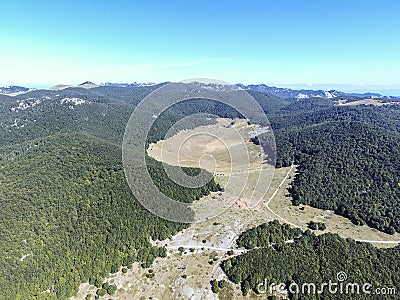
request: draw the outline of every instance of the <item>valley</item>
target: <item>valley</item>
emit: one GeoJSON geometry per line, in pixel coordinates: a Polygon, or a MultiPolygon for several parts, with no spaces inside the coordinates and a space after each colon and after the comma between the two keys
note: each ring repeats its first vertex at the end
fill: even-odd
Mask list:
{"type": "MultiPolygon", "coordinates": [[[[400,122],[397,105],[367,106],[335,106],[335,98],[285,99],[261,92],[249,91],[269,116],[276,140],[276,168],[265,162],[270,158],[254,138],[254,133],[269,134],[268,128],[260,128],[237,118],[237,114],[208,100],[196,100],[181,108],[174,108],[157,121],[149,136],[149,169],[156,183],[179,201],[190,201],[195,222],[189,225],[169,222],[156,217],[141,206],[127,185],[121,160],[121,142],[126,122],[137,103],[158,86],[100,86],[84,88],[68,87],[61,90],[35,90],[9,97],[1,102],[0,137],[1,198],[5,222],[0,223],[2,238],[0,264],[5,275],[0,283],[3,298],[12,299],[22,294],[23,298],[56,299],[84,299],[89,295],[109,293],[106,299],[146,299],[150,297],[161,299],[214,299],[243,299],[242,287],[229,280],[217,296],[211,289],[210,280],[228,278],[222,268],[223,262],[235,257],[241,259],[254,254],[251,250],[237,247],[236,240],[243,232],[274,220],[307,230],[311,221],[325,224],[326,230],[313,231],[316,236],[325,238],[324,233],[338,233],[341,239],[339,243],[345,245],[345,238],[371,242],[380,249],[394,249],[400,240],[398,232],[387,234],[390,222],[396,232],[396,186],[396,155],[400,122]],[[163,170],[163,162],[174,168],[187,167],[194,174],[199,167],[214,175],[214,181],[204,188],[192,189],[174,184],[163,170]],[[343,203],[355,197],[368,197],[357,213],[358,219],[371,216],[375,227],[355,225],[350,215],[336,215],[333,209],[322,209],[317,206],[331,204],[330,194],[339,190],[347,195],[337,194],[343,203]],[[221,116],[216,119],[204,120],[185,130],[162,137],[174,122],[198,111],[221,116]],[[337,139],[345,142],[342,147],[332,147],[337,139]],[[372,210],[367,205],[375,196],[377,200],[372,210]],[[312,202],[315,190],[322,201],[312,202]],[[300,195],[294,206],[294,195],[300,195]],[[368,171],[357,173],[361,167],[368,171]],[[385,205],[391,205],[392,210],[385,209],[385,205]],[[216,183],[225,189],[218,190],[216,183]]],[[[256,297],[251,292],[247,297],[256,297]]]]}
{"type": "MultiPolygon", "coordinates": [[[[217,211],[225,196],[230,194],[227,184],[232,173],[230,159],[235,151],[240,151],[239,143],[244,143],[249,154],[249,162],[241,158],[242,165],[238,166],[235,173],[241,172],[247,184],[234,204],[221,213],[210,219],[195,223],[166,240],[153,240],[152,245],[167,248],[167,258],[156,258],[152,266],[143,269],[137,262],[125,274],[122,270],[106,277],[106,281],[117,285],[118,289],[112,299],[246,299],[242,294],[240,286],[229,282],[227,287],[217,295],[211,291],[210,279],[222,280],[227,278],[220,265],[222,261],[230,257],[242,254],[249,250],[237,248],[236,240],[241,233],[256,226],[275,220],[303,230],[307,230],[309,221],[322,222],[326,224],[326,230],[314,233],[318,235],[328,232],[337,233],[342,237],[368,242],[382,248],[390,248],[400,244],[400,234],[389,235],[367,226],[356,226],[349,220],[330,211],[314,208],[307,205],[293,206],[288,190],[297,170],[296,166],[268,170],[263,162],[264,154],[261,147],[244,138],[251,128],[244,120],[219,119],[215,124],[182,131],[168,138],[149,145],[148,152],[151,157],[174,166],[201,167],[215,174],[216,181],[226,188],[224,192],[216,192],[202,198],[198,202],[207,204],[209,209],[217,211]],[[256,190],[257,181],[245,175],[255,173],[265,176],[264,182],[270,180],[270,188],[255,206],[250,206],[252,194],[257,196],[257,192],[251,194],[247,192],[256,190]],[[203,159],[207,154],[214,159],[208,161],[203,159]],[[232,131],[240,131],[240,134],[233,134],[232,131]]],[[[81,285],[79,292],[73,299],[83,299],[88,294],[95,294],[97,288],[86,283],[81,285]]]]}
{"type": "Polygon", "coordinates": [[[399,1],[253,1],[242,3],[223,1],[43,1],[3,1],[1,5],[0,56],[0,300],[400,300],[400,44],[399,1]]]}

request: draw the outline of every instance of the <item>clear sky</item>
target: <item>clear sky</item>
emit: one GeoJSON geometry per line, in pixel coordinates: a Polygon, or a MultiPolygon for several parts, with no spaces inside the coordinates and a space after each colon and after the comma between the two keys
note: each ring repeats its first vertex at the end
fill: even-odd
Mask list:
{"type": "Polygon", "coordinates": [[[357,0],[227,1],[223,0],[205,1],[101,1],[54,1],[40,0],[36,1],[0,0],[0,86],[8,84],[38,86],[49,86],[60,83],[75,84],[88,80],[98,83],[107,82],[158,82],[200,77],[214,78],[234,83],[263,83],[279,85],[316,86],[340,87],[350,89],[400,89],[400,0],[357,0]]]}

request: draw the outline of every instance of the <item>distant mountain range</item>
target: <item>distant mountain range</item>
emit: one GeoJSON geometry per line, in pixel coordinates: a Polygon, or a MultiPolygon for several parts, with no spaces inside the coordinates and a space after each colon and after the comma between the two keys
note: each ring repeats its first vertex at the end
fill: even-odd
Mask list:
{"type": "Polygon", "coordinates": [[[73,87],[89,89],[97,87],[99,87],[100,86],[90,81],[86,81],[76,86],[61,84],[56,85],[50,88],[49,90],[63,90],[69,88],[73,88],[73,87]]]}
{"type": "Polygon", "coordinates": [[[334,90],[327,91],[319,90],[294,90],[287,88],[280,88],[263,84],[253,84],[249,85],[237,84],[236,85],[246,90],[252,90],[260,92],[266,92],[282,98],[296,98],[300,99],[317,97],[330,99],[331,98],[335,98],[339,96],[343,96],[345,93],[334,90]]]}
{"type": "Polygon", "coordinates": [[[0,87],[0,94],[5,95],[15,95],[27,92],[32,89],[30,89],[25,87],[17,86],[8,86],[4,87],[0,87]]]}
{"type": "Polygon", "coordinates": [[[253,84],[249,85],[237,84],[236,85],[246,90],[252,90],[260,92],[266,92],[282,98],[295,98],[299,99],[310,98],[322,98],[329,99],[341,97],[349,97],[349,96],[365,98],[387,99],[391,99],[391,97],[383,96],[377,93],[347,93],[335,90],[327,90],[329,91],[321,90],[307,90],[303,89],[299,90],[295,90],[287,88],[281,88],[267,85],[263,84],[253,84]]]}
{"type": "Polygon", "coordinates": [[[139,83],[135,82],[131,83],[113,83],[107,82],[103,84],[100,85],[105,86],[123,87],[136,87],[149,86],[153,86],[158,84],[156,83],[151,82],[145,83],[139,83]]]}
{"type": "MultiPolygon", "coordinates": [[[[392,100],[400,100],[398,97],[386,96],[376,93],[347,93],[335,90],[316,90],[300,89],[300,90],[270,86],[263,84],[254,84],[246,85],[238,83],[236,86],[248,90],[272,94],[281,98],[289,99],[324,98],[324,99],[345,98],[353,97],[373,99],[392,100]]],[[[90,89],[103,86],[106,87],[148,87],[158,85],[151,82],[147,83],[139,83],[135,82],[131,83],[113,83],[107,82],[99,85],[90,81],[86,81],[76,86],[61,84],[52,87],[47,90],[63,90],[69,88],[79,88],[90,89]]],[[[34,90],[29,88],[18,86],[9,86],[5,87],[0,87],[0,95],[5,95],[14,96],[34,90]]]]}

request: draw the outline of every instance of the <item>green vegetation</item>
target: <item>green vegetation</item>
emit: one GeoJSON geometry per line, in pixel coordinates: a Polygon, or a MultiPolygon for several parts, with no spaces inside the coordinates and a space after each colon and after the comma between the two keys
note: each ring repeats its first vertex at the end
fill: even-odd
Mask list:
{"type": "Polygon", "coordinates": [[[400,152],[400,135],[395,132],[374,128],[369,125],[360,123],[345,123],[331,123],[313,126],[300,130],[293,130],[287,134],[284,143],[282,137],[279,143],[290,145],[291,150],[286,152],[294,151],[295,162],[299,164],[298,173],[295,177],[290,190],[294,205],[307,204],[317,208],[333,210],[337,213],[350,219],[356,224],[361,225],[366,223],[370,226],[389,233],[400,232],[400,221],[398,217],[400,213],[400,167],[398,159],[400,152]]]}
{"type": "Polygon", "coordinates": [[[228,252],[227,250],[227,255],[230,256],[234,254],[234,251],[233,250],[229,250],[228,252]]]}
{"type": "MultiPolygon", "coordinates": [[[[266,247],[258,248],[254,245],[249,252],[224,260],[221,265],[228,278],[233,282],[241,285],[244,296],[251,290],[258,292],[264,291],[264,284],[268,292],[270,284],[278,284],[283,283],[289,286],[292,282],[300,286],[304,283],[314,283],[318,287],[323,283],[338,282],[337,277],[338,272],[345,272],[348,277],[345,283],[371,283],[374,288],[382,287],[400,289],[400,272],[400,253],[399,248],[393,249],[379,249],[367,243],[356,242],[350,239],[344,239],[335,234],[327,233],[319,236],[307,231],[293,243],[281,243],[279,248],[266,247]],[[262,284],[262,289],[258,290],[258,284],[262,284]]],[[[326,288],[324,293],[313,295],[290,294],[289,299],[337,299],[338,294],[330,294],[326,288]]],[[[269,235],[272,229],[278,225],[272,223],[257,227],[259,232],[262,227],[266,231],[265,235],[269,235]]],[[[347,296],[348,295],[340,295],[341,299],[365,299],[365,294],[347,296]]],[[[380,295],[378,299],[393,299],[393,295],[380,295]]],[[[281,242],[281,236],[278,232],[276,241],[272,235],[272,240],[276,243],[281,242]]],[[[255,233],[252,229],[250,232],[255,233]]]]}
{"type": "Polygon", "coordinates": [[[107,289],[107,294],[112,295],[116,292],[117,288],[117,286],[115,285],[109,285],[109,287],[107,289]]]}
{"type": "Polygon", "coordinates": [[[218,287],[221,289],[223,289],[228,286],[228,282],[226,280],[222,279],[223,280],[218,281],[218,287]]]}
{"type": "Polygon", "coordinates": [[[269,222],[248,230],[242,233],[239,237],[236,242],[239,247],[243,247],[247,249],[259,248],[264,247],[268,247],[275,243],[283,243],[287,241],[292,240],[300,236],[302,232],[300,228],[292,228],[287,224],[280,225],[278,221],[274,219],[274,221],[269,222]]]}
{"type": "Polygon", "coordinates": [[[326,229],[326,224],[322,222],[318,222],[310,221],[308,225],[308,228],[312,230],[322,230],[322,231],[326,229]]]}
{"type": "MultiPolygon", "coordinates": [[[[381,128],[393,131],[400,132],[400,106],[396,105],[384,107],[358,106],[350,107],[342,107],[327,105],[324,107],[320,105],[312,99],[302,100],[302,104],[299,108],[295,103],[278,110],[274,110],[269,113],[268,117],[275,132],[281,130],[299,129],[314,125],[335,122],[358,122],[372,125],[377,128],[381,128]],[[306,107],[304,103],[308,103],[306,107]]],[[[325,102],[330,100],[321,100],[325,102]]]]}
{"type": "Polygon", "coordinates": [[[210,281],[211,287],[212,292],[216,294],[217,294],[226,287],[228,286],[228,282],[227,281],[223,279],[219,281],[218,281],[215,279],[214,279],[210,281]]]}
{"type": "Polygon", "coordinates": [[[145,276],[150,279],[154,278],[155,274],[153,273],[146,273],[145,276]]]}
{"type": "MultiPolygon", "coordinates": [[[[0,246],[0,264],[5,276],[1,276],[0,286],[8,286],[1,289],[2,298],[9,299],[20,295],[24,298],[44,297],[65,298],[75,293],[78,285],[93,278],[101,280],[106,274],[118,271],[120,266],[130,267],[133,261],[142,261],[147,267],[156,256],[166,256],[166,249],[150,246],[149,235],[154,239],[166,239],[185,226],[158,218],[147,211],[135,200],[125,181],[118,148],[103,141],[79,134],[61,134],[33,141],[16,147],[28,149],[30,145],[37,145],[24,152],[10,155],[10,151],[2,156],[1,167],[4,171],[0,175],[2,186],[0,193],[3,220],[0,224],[2,242],[0,246]],[[41,293],[48,289],[54,292],[46,294],[41,293]],[[31,254],[22,260],[23,255],[31,254]]],[[[195,190],[177,193],[177,200],[187,201],[203,194],[204,189],[195,190]]],[[[158,174],[162,173],[162,167],[153,160],[150,169],[158,174]]],[[[173,191],[175,185],[167,180],[163,180],[163,185],[173,191]]]]}
{"type": "Polygon", "coordinates": [[[212,279],[214,280],[211,280],[210,285],[211,283],[211,288],[212,292],[216,294],[219,293],[220,289],[218,285],[218,281],[216,279],[212,279]]]}
{"type": "MultiPolygon", "coordinates": [[[[149,212],[135,199],[126,183],[121,158],[121,141],[127,119],[134,106],[129,103],[86,91],[75,91],[67,97],[78,96],[91,103],[76,106],[72,109],[60,102],[67,92],[60,92],[60,96],[48,93],[56,99],[46,99],[38,105],[17,112],[10,109],[19,105],[14,102],[0,103],[1,112],[0,123],[5,129],[0,131],[0,198],[2,210],[0,224],[0,299],[65,299],[75,294],[79,285],[88,281],[98,288],[97,295],[115,293],[115,285],[103,286],[103,278],[110,273],[131,268],[133,262],[141,262],[143,267],[150,267],[155,257],[166,257],[166,249],[153,247],[150,242],[150,236],[155,240],[168,238],[187,226],[158,218],[149,212]],[[20,122],[21,127],[10,127],[16,117],[20,122]]],[[[149,172],[155,184],[176,200],[188,203],[218,188],[213,180],[203,187],[196,189],[182,188],[167,178],[161,163],[149,158],[147,162],[149,172]]],[[[197,173],[197,169],[184,169],[187,174],[197,173]]]]}
{"type": "Polygon", "coordinates": [[[290,191],[294,205],[306,204],[318,208],[332,210],[336,213],[348,218],[355,224],[361,225],[366,224],[379,230],[392,234],[400,231],[399,215],[400,211],[400,168],[398,160],[400,150],[400,105],[382,107],[363,106],[353,107],[341,107],[333,106],[333,102],[325,99],[305,99],[292,102],[282,108],[277,108],[271,111],[269,117],[274,131],[277,148],[276,167],[290,166],[293,160],[299,167],[290,191]]]}
{"type": "Polygon", "coordinates": [[[96,293],[99,297],[105,296],[107,294],[107,290],[106,290],[102,288],[100,289],[98,289],[96,293]]]}
{"type": "MultiPolygon", "coordinates": [[[[0,233],[0,299],[65,299],[76,293],[79,284],[87,281],[97,287],[97,296],[115,293],[115,285],[103,285],[104,277],[121,269],[125,274],[134,262],[140,262],[143,268],[149,268],[156,257],[166,257],[166,249],[154,247],[150,244],[150,236],[153,240],[168,238],[187,226],[162,220],[148,212],[133,196],[126,183],[121,160],[121,143],[127,121],[136,104],[156,87],[134,88],[101,87],[90,90],[70,89],[59,91],[35,91],[12,98],[4,96],[0,100],[0,196],[1,208],[0,233]],[[86,103],[79,105],[60,104],[64,98],[79,98],[86,103]],[[25,109],[15,109],[20,105],[20,101],[31,106],[25,109]],[[40,98],[40,104],[33,105],[40,98]]],[[[278,148],[277,167],[290,165],[293,159],[300,165],[291,190],[295,205],[302,203],[326,209],[331,209],[359,224],[364,223],[390,233],[399,232],[399,154],[400,110],[396,107],[334,107],[329,100],[317,99],[297,100],[280,98],[255,91],[253,95],[268,114],[275,133],[278,148]]],[[[238,245],[250,249],[260,247],[240,256],[227,259],[223,265],[230,279],[241,283],[244,293],[254,288],[254,283],[264,268],[264,263],[278,262],[277,279],[288,278],[285,274],[296,274],[304,279],[313,272],[322,275],[318,266],[333,268],[331,273],[340,267],[346,267],[353,263],[359,272],[378,284],[398,282],[398,253],[394,250],[380,250],[329,234],[318,237],[308,233],[292,244],[284,244],[286,240],[297,238],[301,234],[294,229],[272,223],[244,234],[239,238],[238,245]],[[333,261],[340,256],[325,248],[326,244],[349,260],[335,268],[333,261]],[[249,267],[248,256],[259,263],[255,271],[249,267]],[[368,259],[364,268],[360,265],[366,257],[377,265],[373,271],[368,259]],[[297,271],[311,263],[304,274],[297,271]],[[376,276],[376,270],[382,271],[382,277],[376,276]],[[388,282],[383,282],[383,276],[388,276],[388,282]],[[318,259],[317,266],[310,259],[318,259]],[[266,253],[272,259],[263,259],[266,253]],[[274,251],[270,244],[277,244],[274,251]],[[321,261],[325,254],[327,262],[321,261]]],[[[186,101],[179,106],[173,106],[157,118],[148,137],[147,143],[163,138],[170,125],[186,115],[202,112],[227,117],[240,117],[237,112],[213,101],[203,100],[186,101]]],[[[147,158],[149,172],[157,186],[166,194],[179,201],[188,203],[220,188],[213,180],[200,189],[182,188],[168,179],[161,164],[151,158],[147,158]]],[[[214,121],[200,118],[190,126],[204,125],[214,121]]],[[[185,168],[184,172],[192,176],[198,173],[197,169],[185,168]]],[[[209,263],[216,263],[211,257],[209,263]]],[[[218,289],[224,288],[217,283],[218,289]]]]}

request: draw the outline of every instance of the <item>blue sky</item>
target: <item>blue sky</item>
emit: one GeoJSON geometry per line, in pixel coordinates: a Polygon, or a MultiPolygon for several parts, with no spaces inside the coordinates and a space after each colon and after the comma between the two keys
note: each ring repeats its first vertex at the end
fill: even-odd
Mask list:
{"type": "Polygon", "coordinates": [[[12,84],[46,86],[62,83],[76,84],[88,80],[96,82],[159,82],[201,77],[215,78],[233,83],[263,83],[288,86],[317,87],[321,85],[349,89],[400,90],[400,1],[339,0],[335,1],[312,0],[302,1],[89,1],[4,1],[0,1],[0,85],[12,84]]]}

